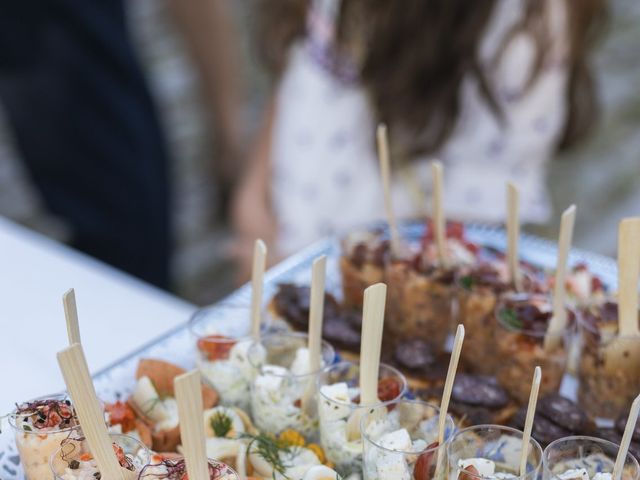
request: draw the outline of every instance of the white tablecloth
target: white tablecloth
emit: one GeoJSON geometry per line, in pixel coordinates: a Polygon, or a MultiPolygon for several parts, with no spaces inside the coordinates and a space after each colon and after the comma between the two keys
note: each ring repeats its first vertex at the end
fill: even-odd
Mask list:
{"type": "Polygon", "coordinates": [[[142,344],[155,338],[187,321],[194,306],[94,259],[0,217],[0,415],[8,412],[14,403],[63,389],[64,384],[57,364],[56,353],[68,345],[61,295],[71,287],[75,289],[83,344],[91,371],[95,372],[107,366],[142,344]]]}

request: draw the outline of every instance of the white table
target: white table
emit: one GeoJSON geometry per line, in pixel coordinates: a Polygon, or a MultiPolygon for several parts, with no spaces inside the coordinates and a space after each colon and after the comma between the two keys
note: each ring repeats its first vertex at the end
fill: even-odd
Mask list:
{"type": "Polygon", "coordinates": [[[97,372],[139,346],[186,322],[196,307],[146,283],[83,254],[0,217],[0,415],[8,412],[14,403],[63,389],[64,384],[57,364],[56,353],[68,345],[61,295],[71,287],[75,288],[80,323],[81,335],[91,372],[97,372]]]}

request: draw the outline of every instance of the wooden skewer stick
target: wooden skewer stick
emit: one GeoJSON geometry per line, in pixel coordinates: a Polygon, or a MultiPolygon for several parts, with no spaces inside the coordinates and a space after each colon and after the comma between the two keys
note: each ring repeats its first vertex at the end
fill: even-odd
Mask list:
{"type": "Polygon", "coordinates": [[[79,421],[91,453],[103,478],[111,480],[126,480],[131,476],[121,467],[113,449],[112,444],[104,419],[102,409],[95,392],[86,361],[81,345],[76,343],[57,354],[58,362],[78,416],[79,421]]]}
{"type": "MultiPolygon", "coordinates": [[[[310,363],[310,369],[309,373],[318,372],[322,366],[322,333],[324,302],[325,288],[326,264],[327,257],[324,255],[314,260],[312,268],[312,277],[310,299],[309,324],[308,337],[308,344],[310,363]]],[[[308,412],[313,408],[315,391],[315,381],[311,380],[301,399],[302,409],[308,412]]]]}
{"type": "Polygon", "coordinates": [[[632,404],[629,414],[624,432],[614,466],[612,476],[612,480],[620,480],[623,472],[625,462],[632,438],[635,427],[637,422],[640,409],[640,394],[632,404]]]}
{"type": "Polygon", "coordinates": [[[507,224],[508,246],[507,250],[508,268],[510,279],[516,291],[522,291],[522,283],[519,265],[519,254],[518,250],[520,226],[519,221],[519,193],[517,188],[512,182],[507,182],[507,224]]]}
{"type": "Polygon", "coordinates": [[[431,168],[433,185],[432,200],[432,222],[434,230],[437,251],[439,259],[441,265],[446,265],[446,224],[443,203],[443,168],[441,162],[437,161],[432,161],[431,168]]]}
{"type": "MultiPolygon", "coordinates": [[[[455,337],[446,378],[440,408],[438,430],[438,446],[444,445],[447,414],[452,392],[465,334],[465,329],[463,325],[459,324],[456,331],[455,337]]],[[[443,459],[443,455],[438,455],[434,478],[438,478],[438,475],[442,467],[441,463],[443,459]]]]}
{"type": "Polygon", "coordinates": [[[63,304],[65,315],[69,345],[76,343],[80,344],[81,342],[78,315],[74,289],[70,288],[63,296],[63,304]]]}
{"type": "Polygon", "coordinates": [[[541,378],[541,368],[537,366],[534,372],[527,411],[525,423],[523,432],[522,445],[520,464],[520,476],[523,477],[526,473],[527,461],[529,450],[529,446],[535,413],[536,409],[541,378]]]}
{"type": "MultiPolygon", "coordinates": [[[[360,405],[371,405],[378,402],[377,394],[381,348],[382,341],[387,287],[382,283],[378,283],[367,288],[364,292],[363,319],[362,326],[359,379],[360,395],[360,405]]],[[[360,407],[352,413],[347,422],[347,436],[352,440],[360,437],[360,420],[364,410],[360,407]]]]}
{"type": "Polygon", "coordinates": [[[260,339],[261,321],[261,317],[264,277],[266,266],[267,246],[260,238],[255,243],[253,256],[252,277],[251,322],[251,334],[256,339],[260,339]]]}
{"type": "Polygon", "coordinates": [[[567,320],[567,314],[565,306],[566,290],[566,276],[568,255],[571,247],[575,219],[576,207],[572,205],[562,213],[559,239],[553,301],[553,315],[547,328],[547,333],[544,340],[544,347],[547,352],[557,346],[559,339],[558,333],[562,332],[566,328],[567,320]]]}
{"type": "Polygon", "coordinates": [[[636,336],[640,335],[638,319],[638,279],[640,275],[640,217],[626,218],[621,221],[618,248],[618,266],[619,328],[619,336],[636,336]]]}
{"type": "Polygon", "coordinates": [[[385,124],[379,124],[377,128],[377,141],[378,153],[383,190],[383,194],[387,219],[389,225],[391,241],[390,245],[392,254],[395,258],[399,254],[400,240],[396,219],[393,208],[391,189],[391,175],[390,158],[387,128],[385,124]]]}
{"type": "Polygon", "coordinates": [[[196,370],[179,375],[174,380],[174,387],[178,410],[182,448],[189,480],[209,480],[208,460],[206,453],[204,424],[202,420],[203,410],[203,405],[201,389],[201,374],[196,370]]]}

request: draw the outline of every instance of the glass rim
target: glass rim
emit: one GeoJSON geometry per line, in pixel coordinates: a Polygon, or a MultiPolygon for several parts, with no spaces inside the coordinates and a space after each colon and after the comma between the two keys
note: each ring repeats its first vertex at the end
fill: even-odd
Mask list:
{"type": "MultiPolygon", "coordinates": [[[[110,431],[109,436],[111,440],[112,438],[112,443],[117,443],[116,439],[123,438],[136,444],[140,446],[142,450],[146,453],[147,457],[151,458],[152,451],[140,440],[130,435],[119,433],[111,433],[110,431]]],[[[58,478],[59,476],[53,464],[54,460],[59,454],[61,452],[65,445],[60,445],[49,458],[49,466],[54,478],[58,478]]]]}
{"type": "MultiPolygon", "coordinates": [[[[364,414],[360,420],[360,427],[361,437],[366,441],[370,443],[374,446],[384,451],[406,455],[421,455],[425,453],[436,452],[443,448],[447,448],[448,442],[454,437],[455,422],[450,414],[446,414],[445,425],[445,436],[444,443],[435,447],[429,448],[428,447],[419,451],[407,451],[387,448],[382,446],[371,438],[366,432],[364,425],[367,418],[372,415],[373,411],[381,408],[385,408],[389,406],[389,404],[385,404],[374,407],[371,411],[364,414]],[[446,429],[446,423],[450,423],[453,428],[450,431],[446,429]],[[447,431],[449,431],[449,435],[447,435],[447,431]]],[[[405,403],[425,406],[436,411],[436,415],[440,415],[440,408],[428,402],[416,399],[410,399],[400,398],[400,399],[392,401],[391,404],[397,404],[405,403]]]]}
{"type": "MultiPolygon", "coordinates": [[[[512,333],[519,334],[538,339],[547,337],[558,338],[562,338],[573,330],[571,323],[567,321],[565,326],[561,330],[552,332],[547,330],[543,331],[538,331],[527,329],[517,328],[507,325],[500,317],[499,312],[504,308],[509,296],[522,296],[523,301],[536,297],[544,299],[552,306],[554,301],[550,294],[538,293],[517,293],[511,292],[512,295],[507,294],[499,299],[494,309],[494,316],[499,326],[504,329],[512,333]]],[[[565,302],[564,308],[568,315],[572,313],[577,322],[578,313],[565,302]]]]}
{"type": "MultiPolygon", "coordinates": [[[[223,466],[227,468],[225,475],[232,474],[235,479],[241,479],[237,471],[227,464],[219,460],[207,457],[208,464],[214,464],[218,466],[223,466]]],[[[174,459],[167,459],[173,462],[178,462],[185,459],[183,455],[174,459]]],[[[145,467],[152,466],[157,466],[149,462],[143,466],[140,472],[141,476],[144,472],[143,471],[145,467]]],[[[140,477],[141,480],[146,477],[140,477]]],[[[152,475],[156,474],[149,474],[152,475]]]]}
{"type": "MultiPolygon", "coordinates": [[[[35,429],[31,430],[25,430],[16,419],[26,417],[29,415],[21,415],[17,413],[17,406],[7,417],[8,423],[16,432],[20,432],[31,435],[47,435],[71,432],[80,428],[79,423],[76,425],[60,429],[53,430],[53,429],[45,431],[35,429]]],[[[66,392],[60,392],[55,394],[39,396],[25,402],[21,404],[35,402],[41,400],[67,400],[71,401],[70,395],[66,392]]],[[[71,407],[73,408],[73,403],[71,403],[71,407]]]]}
{"type": "Polygon", "coordinates": [[[360,409],[376,407],[390,404],[399,400],[407,393],[408,385],[406,378],[397,368],[382,362],[380,362],[380,367],[379,372],[383,368],[392,372],[395,376],[401,380],[401,387],[399,395],[393,399],[382,402],[382,401],[366,405],[358,404],[336,400],[328,397],[322,392],[322,385],[320,385],[320,380],[323,374],[327,373],[331,370],[346,366],[357,366],[359,371],[360,365],[359,361],[358,363],[346,360],[342,360],[324,368],[317,373],[316,387],[319,395],[326,400],[335,404],[349,407],[353,409],[360,409]]]}
{"type": "MultiPolygon", "coordinates": [[[[621,445],[606,439],[584,435],[574,435],[572,436],[568,436],[557,439],[547,445],[543,452],[543,468],[551,474],[553,478],[558,478],[558,476],[549,470],[547,458],[552,450],[562,443],[571,442],[578,442],[583,441],[590,442],[594,444],[604,445],[612,449],[615,452],[611,458],[615,463],[617,453],[621,445]]],[[[633,454],[628,451],[627,452],[624,464],[630,463],[636,467],[636,471],[640,474],[640,464],[633,454]]]]}
{"type": "Polygon", "coordinates": [[[252,351],[260,344],[267,339],[280,337],[299,338],[308,338],[308,334],[303,332],[293,332],[276,332],[265,335],[259,340],[254,340],[247,351],[247,358],[251,366],[261,375],[283,378],[290,378],[301,379],[315,376],[321,372],[326,368],[332,366],[336,357],[336,353],[334,347],[328,342],[324,340],[321,341],[321,354],[324,361],[324,356],[323,352],[327,352],[330,354],[331,360],[327,365],[315,371],[297,375],[290,372],[286,374],[269,373],[263,373],[263,369],[264,365],[256,366],[252,360],[252,351]]]}
{"type": "MultiPolygon", "coordinates": [[[[452,450],[453,443],[457,438],[475,430],[495,430],[518,434],[519,436],[523,436],[524,432],[518,429],[512,427],[494,424],[482,424],[478,425],[470,426],[459,430],[452,435],[448,443],[447,450],[447,456],[449,459],[449,463],[451,466],[452,450]]],[[[533,472],[537,471],[541,467],[543,466],[544,451],[538,441],[530,435],[529,441],[529,445],[539,452],[539,459],[537,463],[534,467],[533,472]]],[[[487,478],[479,474],[477,475],[470,472],[465,472],[471,477],[479,480],[485,478],[487,478]]],[[[517,479],[524,479],[528,477],[531,472],[525,472],[524,474],[520,474],[515,477],[517,479]]]]}

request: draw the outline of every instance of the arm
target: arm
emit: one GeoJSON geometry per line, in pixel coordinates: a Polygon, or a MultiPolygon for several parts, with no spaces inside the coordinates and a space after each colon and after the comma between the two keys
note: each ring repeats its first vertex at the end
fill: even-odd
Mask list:
{"type": "Polygon", "coordinates": [[[273,99],[269,104],[265,114],[265,119],[254,147],[250,155],[247,167],[237,186],[233,196],[231,216],[235,236],[232,249],[233,255],[238,259],[239,267],[239,282],[244,281],[249,278],[251,270],[253,246],[254,242],[257,238],[262,238],[271,250],[269,256],[271,264],[275,260],[274,249],[277,232],[277,220],[272,209],[270,190],[271,186],[271,138],[275,112],[273,99]]]}
{"type": "Polygon", "coordinates": [[[234,28],[233,3],[227,0],[173,0],[168,3],[173,17],[180,29],[200,75],[203,93],[213,120],[218,153],[218,160],[215,165],[219,175],[228,182],[234,179],[241,167],[237,162],[242,156],[242,134],[239,120],[245,87],[241,73],[239,40],[234,28]]]}

